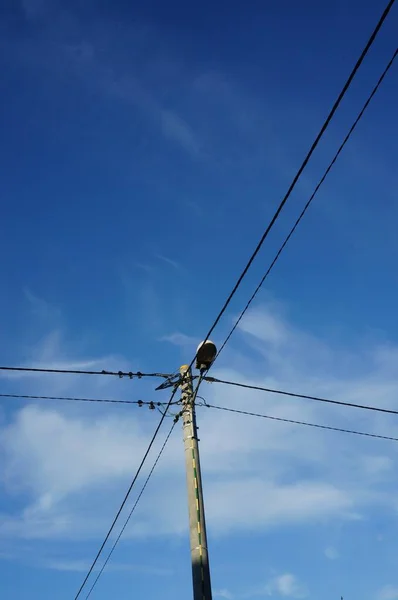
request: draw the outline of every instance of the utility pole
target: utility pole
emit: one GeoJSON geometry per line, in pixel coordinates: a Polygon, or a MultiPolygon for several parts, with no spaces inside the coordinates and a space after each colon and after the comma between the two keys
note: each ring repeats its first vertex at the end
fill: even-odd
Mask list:
{"type": "MultiPolygon", "coordinates": [[[[186,467],[186,471],[188,498],[190,538],[193,586],[193,600],[212,600],[211,583],[208,552],[202,484],[196,421],[195,398],[192,382],[192,373],[188,365],[180,366],[182,401],[183,409],[182,414],[186,467]]],[[[202,369],[203,365],[196,366],[202,369]]]]}

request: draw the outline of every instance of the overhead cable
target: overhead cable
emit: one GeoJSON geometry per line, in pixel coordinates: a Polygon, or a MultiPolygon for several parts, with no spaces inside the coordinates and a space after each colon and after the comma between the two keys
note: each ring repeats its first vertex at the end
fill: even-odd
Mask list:
{"type": "Polygon", "coordinates": [[[324,425],[278,417],[230,408],[206,403],[202,405],[208,408],[215,409],[222,411],[267,419],[287,423],[294,424],[316,428],[333,431],[380,439],[398,442],[398,438],[358,431],[340,428],[324,425]]]}
{"type": "MultiPolygon", "coordinates": [[[[351,84],[356,74],[364,59],[374,42],[377,35],[389,13],[395,1],[396,0],[390,0],[385,9],[353,68],[348,78],[338,96],[330,112],[322,126],[304,160],[277,209],[269,224],[264,232],[251,256],[224,304],[208,332],[204,341],[208,340],[223,315],[261,248],[270,231],[277,220],[281,212],[297,183],[301,175],[329,125],[335,113],[351,84]]],[[[195,358],[194,358],[189,366],[193,365],[195,358]]]]}
{"type": "Polygon", "coordinates": [[[316,195],[318,191],[324,182],[346,144],[347,143],[363,115],[386,75],[392,66],[398,52],[397,48],[365,103],[350,129],[316,187],[290,231],[258,285],[234,324],[232,328],[219,350],[216,358],[218,357],[226,345],[261,288],[264,282],[270,273],[296,229],[316,195]]]}
{"type": "Polygon", "coordinates": [[[132,404],[140,406],[145,405],[154,406],[160,406],[167,405],[167,402],[158,402],[138,400],[129,400],[109,399],[89,398],[73,397],[51,396],[30,395],[16,394],[8,394],[0,393],[0,398],[29,399],[69,401],[79,402],[100,403],[127,404],[132,404]]]}
{"type": "Polygon", "coordinates": [[[223,380],[212,377],[205,377],[204,380],[211,383],[219,383],[247,389],[282,395],[295,398],[309,399],[310,400],[337,405],[362,409],[378,412],[398,415],[398,410],[366,405],[335,400],[314,396],[290,392],[242,383],[223,380]]]}
{"type": "Polygon", "coordinates": [[[130,485],[106,535],[78,591],[74,600],[78,599],[99,558],[111,534],[122,511],[127,501],[146,460],[165,418],[168,409],[172,403],[178,388],[179,387],[175,386],[170,397],[169,401],[163,414],[162,415],[153,435],[130,485]]]}
{"type": "Polygon", "coordinates": [[[65,369],[47,368],[25,367],[0,366],[0,371],[22,372],[43,373],[72,374],[97,375],[109,375],[116,376],[120,378],[126,377],[131,379],[136,378],[140,379],[144,377],[159,377],[168,379],[172,374],[156,373],[129,372],[121,371],[111,371],[103,370],[99,371],[89,370],[81,370],[65,369]]]}
{"type": "Polygon", "coordinates": [[[158,454],[150,471],[132,508],[129,513],[127,518],[110,551],[109,552],[107,557],[91,587],[86,597],[86,600],[89,598],[109,561],[129,522],[145,490],[152,475],[169,440],[171,436],[175,426],[178,420],[178,416],[174,420],[171,428],[158,454]]]}

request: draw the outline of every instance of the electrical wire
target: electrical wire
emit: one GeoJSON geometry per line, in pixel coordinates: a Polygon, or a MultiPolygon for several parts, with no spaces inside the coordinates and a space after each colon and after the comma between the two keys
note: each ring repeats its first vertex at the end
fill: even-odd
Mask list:
{"type": "Polygon", "coordinates": [[[127,372],[121,371],[109,371],[105,370],[97,371],[83,370],[61,369],[44,368],[24,367],[18,367],[0,366],[0,371],[25,372],[51,373],[64,374],[74,374],[97,375],[108,375],[117,376],[120,378],[127,377],[131,379],[136,378],[140,379],[144,377],[159,377],[168,379],[172,374],[156,373],[127,372]]]}
{"type": "Polygon", "coordinates": [[[307,399],[320,402],[333,404],[378,412],[398,415],[398,410],[389,409],[380,407],[359,404],[342,401],[328,399],[321,397],[314,396],[295,393],[258,386],[223,380],[211,377],[205,377],[204,380],[210,383],[219,383],[233,386],[248,389],[266,392],[297,398],[307,399]]]}
{"type": "MultiPolygon", "coordinates": [[[[337,98],[331,110],[314,141],[281,202],[270,222],[263,234],[248,262],[242,272],[210,329],[209,330],[204,341],[207,341],[222,317],[261,248],[270,231],[277,220],[282,210],[318,144],[329,125],[336,111],[345,95],[365,57],[373,44],[376,37],[396,0],[390,0],[387,5],[376,26],[359,57],[347,80],[337,98]]],[[[190,365],[191,368],[196,358],[195,356],[190,365]]]]}
{"type": "Polygon", "coordinates": [[[28,399],[71,401],[81,402],[102,403],[125,404],[133,404],[141,406],[144,405],[149,405],[160,406],[167,405],[167,402],[158,402],[138,400],[135,401],[131,400],[101,399],[95,398],[67,397],[47,396],[34,395],[12,394],[8,394],[0,393],[0,398],[28,399]]]}
{"type": "Polygon", "coordinates": [[[152,475],[171,436],[176,424],[178,421],[179,414],[174,419],[172,426],[164,442],[150,471],[132,508],[129,513],[129,514],[108,555],[98,574],[91,587],[86,597],[86,600],[89,598],[93,590],[101,576],[113,553],[131,518],[145,490],[152,475]]]}
{"type": "Polygon", "coordinates": [[[146,460],[156,438],[166,416],[166,412],[171,405],[178,388],[177,384],[173,390],[165,410],[158,424],[137,470],[129,487],[112,523],[85,577],[74,599],[74,600],[78,599],[99,558],[111,534],[122,511],[127,501],[146,460]]]}
{"type": "Polygon", "coordinates": [[[209,404],[204,405],[209,408],[250,416],[273,420],[276,421],[300,425],[333,431],[357,435],[398,442],[398,438],[363,432],[318,424],[302,421],[300,421],[284,418],[267,415],[225,407],[209,404]]]}
{"type": "Polygon", "coordinates": [[[326,170],[293,226],[278,251],[266,272],[235,323],[219,350],[216,357],[218,357],[226,345],[261,288],[264,282],[270,273],[296,229],[326,178],[333,167],[339,156],[355,129],[391,67],[398,53],[398,49],[396,49],[393,55],[358,115],[345,138],[344,139],[326,170]]]}
{"type": "MultiPolygon", "coordinates": [[[[181,412],[174,416],[173,424],[158,455],[138,496],[136,501],[131,510],[123,526],[110,551],[104,563],[92,585],[86,597],[86,600],[88,599],[102,574],[129,522],[132,515],[148,483],[159,460],[181,414],[181,412]]],[[[162,413],[161,423],[166,416],[167,408],[174,403],[172,401],[179,386],[176,383],[171,398],[164,413],[162,413]]],[[[198,392],[199,386],[202,380],[202,375],[200,375],[196,386],[193,392],[193,397],[192,401],[194,404],[198,392]]],[[[93,564],[91,569],[83,583],[79,592],[80,593],[93,569],[96,561],[93,564]]],[[[97,556],[96,559],[97,560],[109,536],[108,535],[97,556]]],[[[114,524],[121,511],[120,509],[114,522],[114,524]]],[[[182,382],[185,376],[185,374],[181,380],[182,382]]],[[[75,599],[77,600],[79,593],[75,599]]],[[[159,424],[158,429],[161,428],[159,424]]],[[[128,493],[131,491],[131,488],[128,493]]]]}

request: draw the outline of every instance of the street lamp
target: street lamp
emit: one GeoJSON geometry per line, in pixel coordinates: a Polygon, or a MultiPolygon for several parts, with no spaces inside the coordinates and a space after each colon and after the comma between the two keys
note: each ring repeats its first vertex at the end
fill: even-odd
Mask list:
{"type": "Polygon", "coordinates": [[[210,340],[206,340],[200,343],[196,351],[196,368],[203,372],[208,370],[214,361],[217,354],[217,349],[214,343],[210,340]]]}

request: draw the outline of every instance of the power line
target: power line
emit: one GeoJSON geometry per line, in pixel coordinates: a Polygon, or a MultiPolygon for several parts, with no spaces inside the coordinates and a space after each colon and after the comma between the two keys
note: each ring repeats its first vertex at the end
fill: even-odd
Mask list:
{"type": "MultiPolygon", "coordinates": [[[[288,189],[279,206],[262,236],[248,262],[239,277],[236,283],[206,336],[205,341],[208,340],[227,308],[261,248],[270,231],[277,220],[283,208],[318,144],[329,125],[334,115],[364,59],[372,45],[378,33],[390,11],[395,1],[396,0],[390,0],[378,22],[373,32],[368,40],[348,78],[337,98],[329,114],[321,128],[305,158],[288,189]]],[[[195,358],[191,361],[190,368],[193,365],[195,358]]]]}
{"type": "Polygon", "coordinates": [[[83,370],[61,369],[44,368],[24,367],[18,367],[0,366],[0,371],[25,372],[50,373],[65,374],[74,374],[97,375],[108,375],[117,376],[120,378],[127,377],[131,379],[136,378],[140,379],[144,377],[159,377],[168,379],[172,374],[156,373],[129,372],[119,371],[109,371],[105,370],[97,371],[83,370]]]}
{"type": "Polygon", "coordinates": [[[104,540],[101,545],[76,595],[74,600],[78,599],[103,550],[127,501],[135,483],[140,473],[150,451],[166,416],[167,411],[172,403],[178,388],[176,385],[173,390],[165,410],[161,417],[146,451],[137,470],[121,504],[107,533],[104,540]]]}
{"type": "Polygon", "coordinates": [[[156,467],[171,436],[175,426],[178,421],[179,415],[177,415],[174,420],[171,428],[163,444],[151,469],[131,510],[125,522],[108,555],[98,574],[91,587],[86,597],[86,600],[89,598],[92,592],[103,572],[110,559],[134,512],[141,498],[156,467]]]}
{"type": "Polygon", "coordinates": [[[167,402],[158,402],[138,400],[133,401],[133,400],[104,399],[92,398],[70,397],[45,396],[35,395],[12,394],[8,394],[0,393],[1,398],[29,399],[69,401],[80,402],[102,403],[125,404],[132,404],[140,406],[144,405],[155,406],[153,407],[167,405],[167,402]]]}
{"type": "Polygon", "coordinates": [[[392,65],[398,53],[398,49],[396,49],[393,55],[358,115],[345,138],[344,139],[326,170],[293,226],[278,251],[266,272],[235,323],[219,350],[216,358],[218,357],[225,346],[238,326],[243,317],[260,290],[264,282],[270,273],[309,207],[321,186],[324,182],[346,144],[351,136],[366,110],[392,65]]]}
{"type": "Polygon", "coordinates": [[[266,392],[297,398],[307,399],[320,402],[368,410],[378,412],[398,415],[398,410],[389,409],[385,408],[359,404],[342,401],[328,399],[321,397],[314,396],[295,393],[258,386],[223,380],[211,377],[205,377],[204,380],[211,383],[219,383],[233,386],[248,389],[266,392]]]}
{"type": "Polygon", "coordinates": [[[290,419],[272,416],[234,409],[231,408],[208,404],[202,405],[217,410],[240,414],[282,422],[300,425],[322,429],[351,434],[398,442],[398,438],[385,436],[352,430],[345,429],[302,421],[298,421],[290,419]]]}

